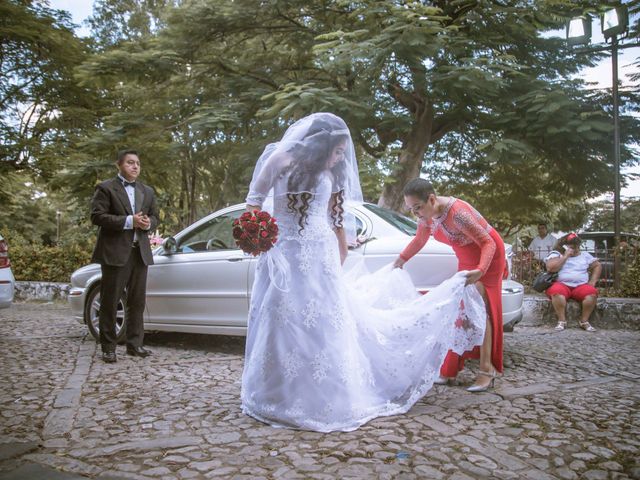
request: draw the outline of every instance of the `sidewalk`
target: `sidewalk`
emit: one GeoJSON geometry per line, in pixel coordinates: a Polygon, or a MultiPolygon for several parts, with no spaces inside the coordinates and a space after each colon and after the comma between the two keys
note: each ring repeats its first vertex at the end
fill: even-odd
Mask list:
{"type": "Polygon", "coordinates": [[[640,479],[640,375],[638,371],[640,332],[628,330],[603,330],[590,334],[574,327],[557,334],[548,326],[520,327],[505,336],[505,376],[497,381],[495,391],[474,395],[463,390],[474,378],[477,363],[461,374],[458,386],[437,386],[405,415],[376,419],[355,432],[324,434],[271,428],[241,414],[239,399],[244,338],[162,333],[147,334],[147,345],[155,353],[148,359],[127,357],[120,346],[118,364],[101,363],[96,345],[83,327],[72,320],[66,304],[18,303],[0,315],[0,479],[203,479],[216,478],[259,479],[282,478],[445,479],[464,480],[478,478],[521,479],[640,479]]]}

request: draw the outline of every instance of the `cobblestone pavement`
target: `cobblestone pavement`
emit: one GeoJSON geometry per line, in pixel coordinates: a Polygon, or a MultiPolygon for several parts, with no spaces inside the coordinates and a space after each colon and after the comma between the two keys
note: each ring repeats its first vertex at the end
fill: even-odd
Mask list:
{"type": "Polygon", "coordinates": [[[640,479],[640,376],[639,371],[640,331],[603,330],[590,334],[573,327],[557,334],[549,327],[517,327],[515,332],[505,336],[505,373],[491,393],[470,394],[463,387],[474,379],[475,362],[461,375],[457,386],[437,386],[405,415],[376,419],[355,432],[326,434],[271,428],[241,414],[239,400],[244,338],[161,333],[147,334],[145,343],[155,352],[149,359],[128,358],[120,346],[118,364],[104,364],[86,328],[72,320],[67,305],[24,303],[0,312],[0,479],[21,478],[180,479],[234,478],[241,479],[297,478],[464,479],[483,478],[514,479],[640,479]],[[50,472],[38,476],[34,471],[50,472]]]}

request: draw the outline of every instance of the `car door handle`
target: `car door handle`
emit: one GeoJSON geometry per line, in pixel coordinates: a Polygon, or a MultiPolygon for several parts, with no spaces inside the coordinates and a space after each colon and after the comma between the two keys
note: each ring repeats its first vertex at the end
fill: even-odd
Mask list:
{"type": "Polygon", "coordinates": [[[232,262],[236,262],[245,260],[245,257],[230,257],[232,258],[228,258],[227,261],[232,262]]]}

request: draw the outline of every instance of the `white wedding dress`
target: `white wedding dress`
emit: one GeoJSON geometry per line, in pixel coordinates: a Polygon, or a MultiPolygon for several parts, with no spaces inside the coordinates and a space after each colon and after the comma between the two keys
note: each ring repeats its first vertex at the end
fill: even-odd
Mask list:
{"type": "Polygon", "coordinates": [[[242,408],[245,413],[272,426],[303,429],[324,432],[353,430],[375,417],[404,413],[431,388],[449,348],[460,354],[482,343],[486,315],[483,301],[475,287],[465,287],[464,273],[459,273],[425,295],[418,295],[406,271],[388,267],[371,275],[357,268],[344,273],[340,265],[337,239],[330,226],[328,204],[331,193],[331,180],[328,174],[323,174],[308,212],[308,222],[300,233],[297,215],[287,210],[286,176],[276,181],[273,211],[280,228],[278,241],[272,251],[262,255],[258,262],[249,315],[245,363],[242,381],[242,408]],[[283,256],[288,264],[288,272],[274,272],[283,256]],[[288,278],[287,289],[282,286],[283,274],[288,278]]]}

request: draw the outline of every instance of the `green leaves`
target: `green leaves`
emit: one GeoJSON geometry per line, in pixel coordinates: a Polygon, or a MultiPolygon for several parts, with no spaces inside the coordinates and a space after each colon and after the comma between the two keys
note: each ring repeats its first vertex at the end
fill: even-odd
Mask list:
{"type": "MultiPolygon", "coordinates": [[[[275,0],[259,5],[253,0],[217,0],[176,2],[169,0],[97,0],[92,19],[92,38],[83,44],[70,33],[67,17],[43,8],[5,0],[0,6],[4,74],[10,60],[20,74],[0,78],[0,93],[14,102],[2,110],[3,170],[27,169],[46,180],[47,188],[65,191],[83,205],[98,180],[114,174],[113,157],[119,148],[136,145],[142,151],[143,178],[157,189],[166,221],[162,228],[171,233],[209,211],[243,199],[255,161],[266,144],[280,137],[291,121],[315,111],[331,111],[345,118],[356,141],[362,182],[368,199],[397,209],[402,205],[401,189],[409,178],[426,173],[441,193],[463,196],[507,232],[542,215],[559,216],[567,201],[579,204],[586,198],[612,189],[610,94],[590,90],[572,75],[600,58],[569,51],[561,38],[549,38],[541,33],[561,28],[574,9],[598,9],[602,2],[563,0],[524,2],[461,0],[446,2],[399,2],[384,0],[275,0]],[[27,130],[16,128],[19,105],[31,102],[38,107],[27,130]]],[[[620,124],[625,146],[638,141],[638,118],[624,115],[620,124]]],[[[637,112],[637,93],[622,92],[622,108],[637,112]]],[[[636,153],[622,145],[623,165],[637,162],[636,153]]]]}
{"type": "Polygon", "coordinates": [[[72,82],[72,69],[83,57],[86,51],[83,45],[72,33],[68,15],[30,2],[3,0],[0,4],[0,63],[2,73],[0,77],[0,142],[3,146],[0,159],[0,172],[11,169],[37,171],[43,144],[50,141],[48,129],[50,124],[55,122],[60,110],[67,105],[73,103],[79,89],[72,82]]]}
{"type": "Polygon", "coordinates": [[[283,86],[281,90],[269,94],[262,97],[261,99],[271,106],[258,112],[258,117],[271,118],[280,116],[286,118],[294,118],[304,116],[307,112],[328,110],[335,111],[347,109],[351,109],[356,110],[361,108],[361,104],[344,98],[337,89],[332,87],[318,88],[312,83],[300,85],[290,83],[283,86]]]}

